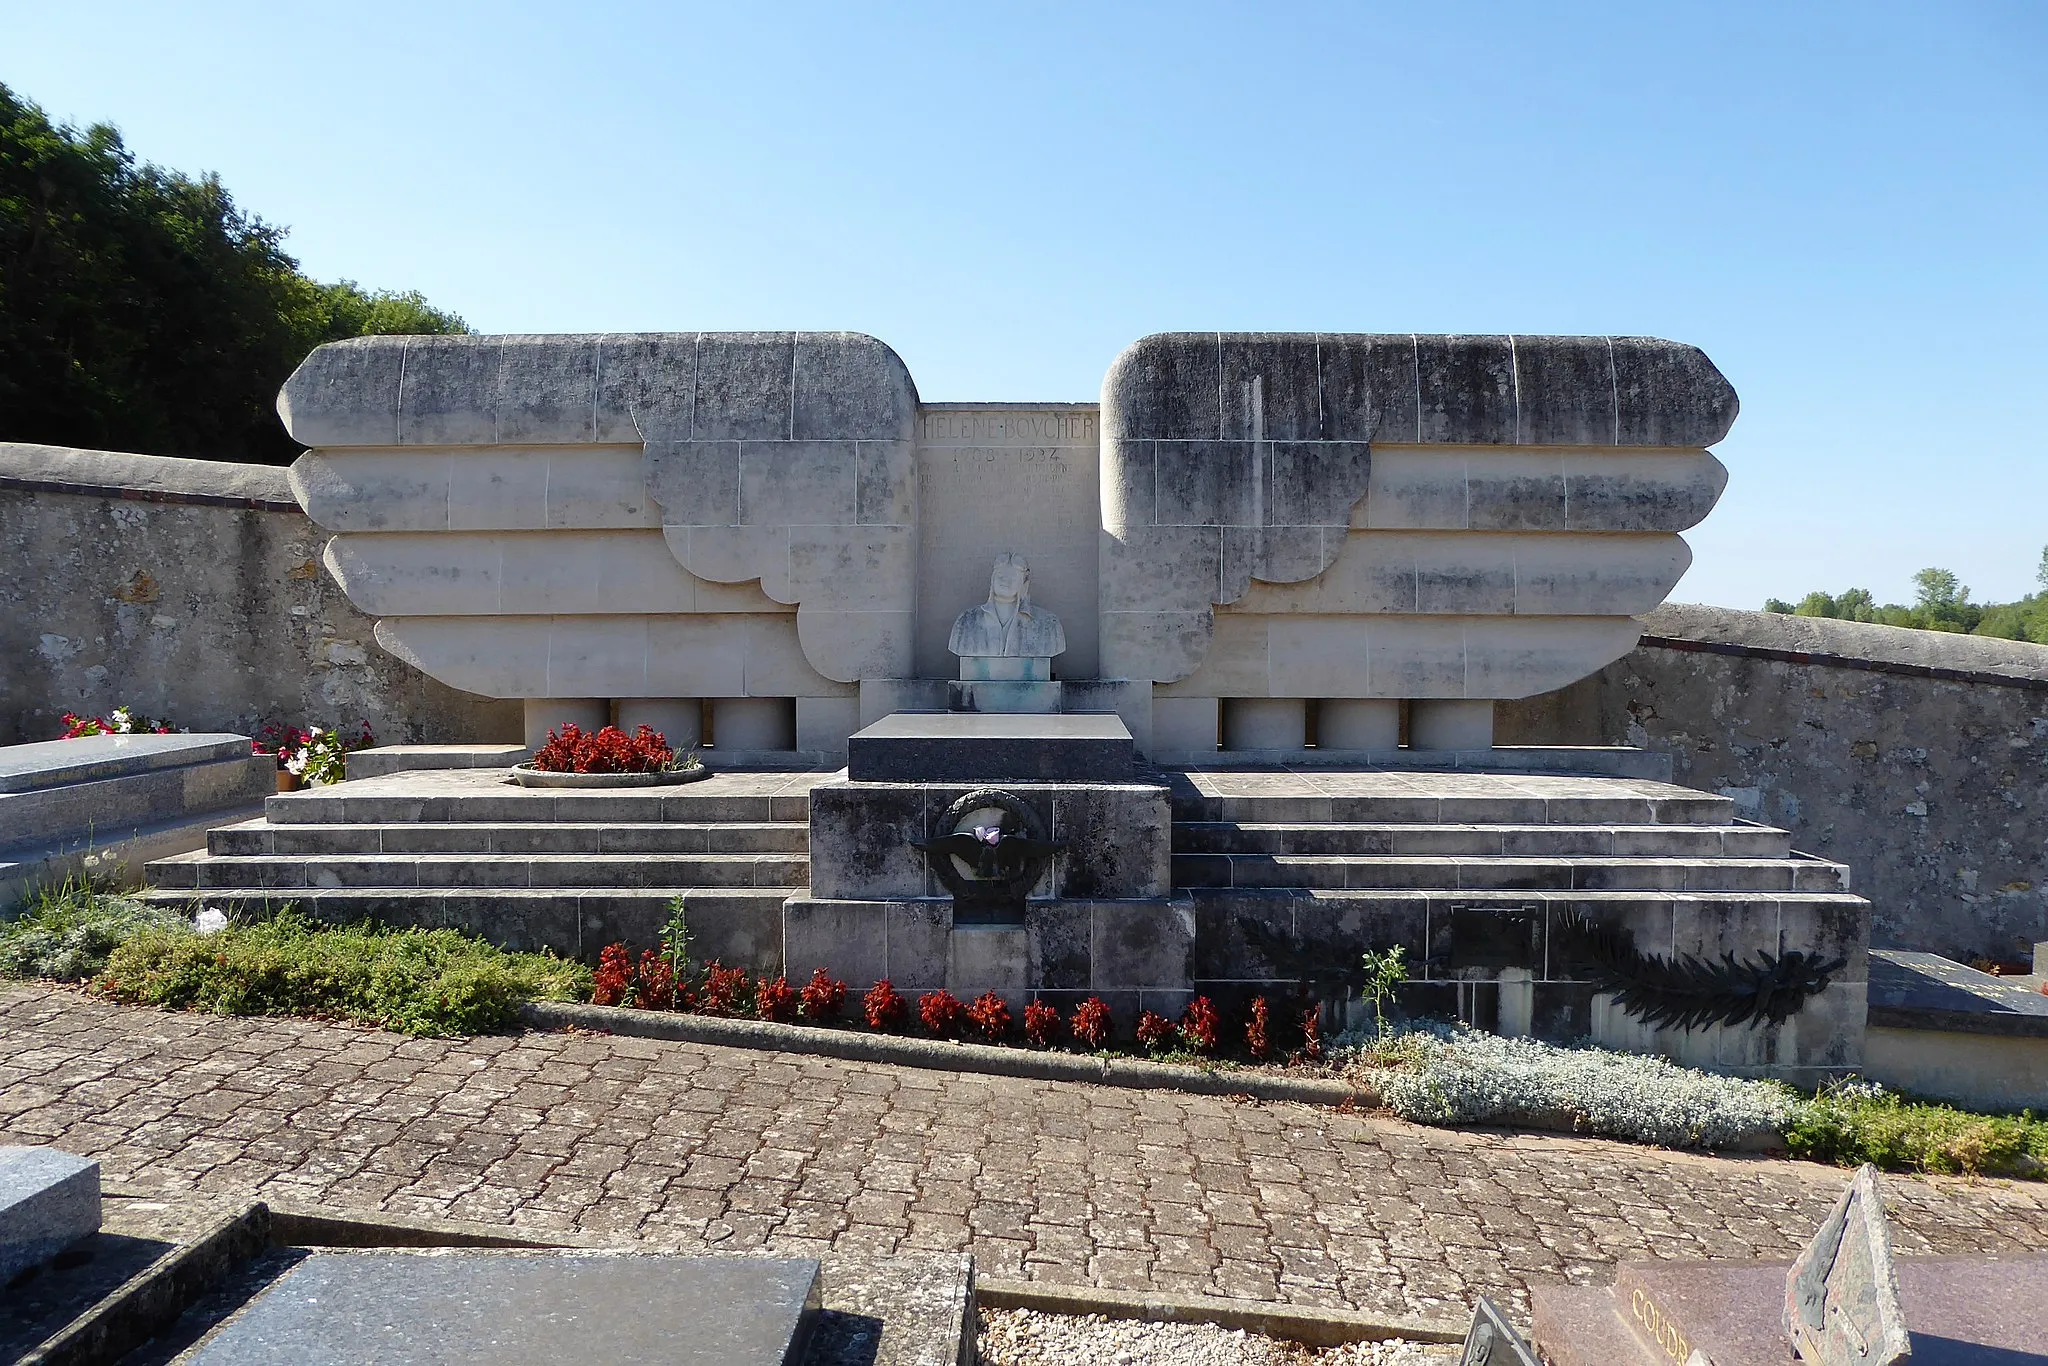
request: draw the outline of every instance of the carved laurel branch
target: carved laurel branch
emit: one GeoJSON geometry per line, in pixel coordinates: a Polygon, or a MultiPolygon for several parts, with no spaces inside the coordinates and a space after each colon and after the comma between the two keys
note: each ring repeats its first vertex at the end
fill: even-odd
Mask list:
{"type": "Polygon", "coordinates": [[[1847,961],[1796,950],[1780,954],[1760,951],[1754,958],[1740,962],[1732,951],[1716,961],[1682,953],[1666,959],[1641,953],[1628,933],[1616,926],[1593,923],[1573,911],[1557,921],[1559,946],[1588,966],[1599,989],[1613,993],[1619,1006],[1651,1027],[1669,1026],[1687,1030],[1710,1025],[1780,1026],[1823,989],[1847,961]]]}
{"type": "MultiPolygon", "coordinates": [[[[1744,962],[1730,952],[1717,961],[1683,953],[1668,959],[1643,954],[1623,928],[1590,922],[1574,911],[1556,920],[1556,947],[1588,967],[1597,988],[1612,993],[1622,1009],[1652,1027],[1669,1026],[1687,1030],[1710,1025],[1780,1026],[1828,985],[1847,960],[1795,950],[1782,954],[1763,952],[1744,962]]],[[[1245,915],[1235,922],[1247,945],[1266,959],[1280,976],[1305,984],[1357,987],[1365,980],[1359,960],[1309,948],[1245,915]]]]}

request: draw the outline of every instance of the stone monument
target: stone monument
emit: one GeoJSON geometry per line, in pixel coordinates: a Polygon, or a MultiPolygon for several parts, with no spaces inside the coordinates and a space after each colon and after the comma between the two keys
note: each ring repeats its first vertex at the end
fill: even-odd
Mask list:
{"type": "MultiPolygon", "coordinates": [[[[886,344],[852,332],[358,338],[319,347],[286,382],[278,410],[307,451],[292,468],[293,494],[330,538],[322,559],[387,650],[449,687],[524,702],[529,740],[564,722],[656,726],[677,746],[707,740],[711,767],[846,770],[766,810],[808,808],[807,855],[729,899],[728,951],[799,979],[821,966],[851,985],[1110,1001],[1120,1018],[1314,985],[1337,1006],[1361,950],[1402,945],[1417,968],[1403,1005],[1503,1031],[1670,1053],[1681,1061],[1803,1078],[1860,1062],[1870,911],[1839,866],[1793,854],[1785,832],[1736,826],[1730,799],[1668,786],[1668,755],[1492,745],[1494,703],[1561,689],[1624,656],[1690,561],[1682,534],[1712,510],[1727,474],[1711,451],[1737,415],[1733,388],[1697,348],[1648,337],[1201,332],[1141,337],[1109,366],[1098,404],[928,404],[886,344]],[[982,788],[1002,794],[1005,820],[988,818],[982,788]],[[966,607],[994,555],[986,599],[966,607]]],[[[223,857],[166,872],[267,897],[285,885],[348,914],[422,918],[447,912],[420,864],[390,860],[384,897],[317,862],[223,857]]],[[[713,872],[677,860],[660,873],[525,867],[526,894],[585,958],[600,931],[569,890],[609,876],[621,907],[659,906],[713,872]]],[[[308,819],[324,797],[272,798],[281,823],[308,819]]],[[[653,820],[638,795],[613,820],[653,820]]],[[[239,832],[271,854],[276,832],[239,832]]]]}
{"type": "Polygon", "coordinates": [[[1727,475],[1710,450],[1735,420],[1735,392],[1700,350],[1655,338],[1212,332],[1146,336],[1116,358],[1096,405],[925,405],[901,360],[880,340],[854,333],[680,333],[540,336],[364,337],[318,347],[286,382],[277,406],[290,434],[309,448],[291,470],[293,494],[330,539],[323,562],[390,652],[450,687],[525,702],[530,742],[558,724],[651,723],[685,746],[708,715],[715,750],[844,758],[850,734],[893,712],[1049,696],[1049,676],[945,674],[946,623],[965,567],[996,547],[1033,560],[1061,595],[1064,711],[1117,711],[1144,757],[1174,763],[1227,751],[1298,756],[1313,742],[1324,753],[1487,750],[1494,702],[1560,689],[1624,655],[1690,560],[1681,533],[1713,508],[1727,475]]]}
{"type": "Polygon", "coordinates": [[[1066,651],[1065,633],[1058,615],[1032,604],[1028,563],[1022,554],[1004,553],[995,558],[987,601],[960,614],[949,635],[948,650],[959,659],[959,677],[948,689],[951,710],[1009,713],[1049,713],[1061,710],[1061,685],[1051,680],[1051,660],[1066,651]]]}
{"type": "Polygon", "coordinates": [[[1993,1366],[2048,1363],[2048,1332],[2035,1311],[2048,1295],[2048,1255],[1893,1257],[1876,1168],[1866,1165],[1859,1171],[1795,1262],[1630,1262],[1619,1265],[1612,1287],[1532,1286],[1536,1347],[1553,1366],[1730,1366],[1795,1360],[1809,1366],[1993,1366]]]}

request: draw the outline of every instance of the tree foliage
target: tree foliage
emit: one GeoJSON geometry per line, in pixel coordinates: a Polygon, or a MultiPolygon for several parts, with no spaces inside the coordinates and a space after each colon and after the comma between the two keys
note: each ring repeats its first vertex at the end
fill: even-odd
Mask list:
{"type": "Polygon", "coordinates": [[[0,440],[283,464],[297,453],[273,411],[277,388],[309,351],[325,341],[374,333],[467,332],[460,317],[433,308],[416,292],[368,292],[348,280],[326,285],[307,278],[283,247],[284,230],[240,209],[215,174],[194,178],[136,160],[114,128],[100,123],[84,130],[52,123],[40,108],[0,83],[0,440]]]}
{"type": "Polygon", "coordinates": [[[1973,634],[2048,644],[2048,548],[2044,548],[2036,577],[2043,590],[2010,603],[1977,603],[1970,601],[1970,591],[1950,569],[1928,567],[1914,574],[1915,598],[1913,605],[1879,604],[1868,590],[1853,587],[1835,595],[1815,590],[1796,603],[1774,598],[1766,600],[1765,610],[1785,614],[1869,622],[1911,628],[1973,634]]]}

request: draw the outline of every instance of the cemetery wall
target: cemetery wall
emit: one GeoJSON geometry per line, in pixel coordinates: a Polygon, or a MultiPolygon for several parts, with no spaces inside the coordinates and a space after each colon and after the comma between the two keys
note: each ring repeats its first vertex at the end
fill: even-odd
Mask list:
{"type": "Polygon", "coordinates": [[[1854,889],[1873,901],[1872,946],[1925,950],[1957,958],[2023,959],[2032,943],[2048,937],[2048,646],[1849,622],[1673,604],[1647,614],[1643,643],[1625,657],[1564,690],[1499,706],[1498,744],[1630,744],[1671,753],[1678,783],[1734,797],[1743,816],[1792,831],[1796,848],[1851,866],[1854,889]]]}
{"type": "Polygon", "coordinates": [[[268,719],[333,726],[368,720],[381,742],[442,742],[520,738],[520,704],[459,693],[424,676],[374,644],[372,619],[355,610],[318,561],[325,535],[297,509],[282,469],[0,443],[0,744],[46,739],[61,732],[64,711],[102,713],[123,703],[191,730],[247,733],[268,719]]]}

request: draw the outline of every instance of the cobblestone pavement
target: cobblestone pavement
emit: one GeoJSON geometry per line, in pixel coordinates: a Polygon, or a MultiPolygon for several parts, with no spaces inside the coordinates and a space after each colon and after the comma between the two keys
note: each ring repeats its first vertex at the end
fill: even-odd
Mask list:
{"type": "MultiPolygon", "coordinates": [[[[610,1036],[545,1033],[434,1042],[307,1020],[232,1019],[117,1007],[57,988],[0,988],[0,1142],[52,1143],[102,1160],[107,1180],[166,1192],[229,1193],[700,1247],[870,1251],[971,1250],[984,1274],[1445,1317],[1483,1291],[1526,1311],[1529,1281],[1603,1281],[1616,1258],[1788,1255],[1810,1235],[1846,1176],[1808,1163],[1677,1154],[1582,1139],[1437,1130],[1311,1107],[939,1072],[610,1036]]],[[[2048,1184],[1888,1178],[1901,1252],[2048,1248],[2048,1184]]]]}

